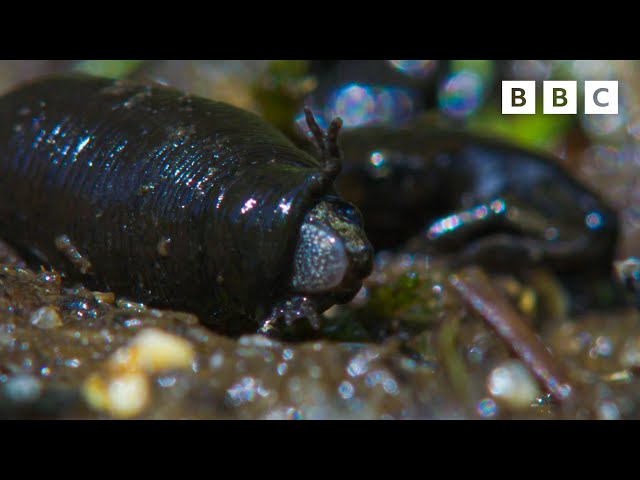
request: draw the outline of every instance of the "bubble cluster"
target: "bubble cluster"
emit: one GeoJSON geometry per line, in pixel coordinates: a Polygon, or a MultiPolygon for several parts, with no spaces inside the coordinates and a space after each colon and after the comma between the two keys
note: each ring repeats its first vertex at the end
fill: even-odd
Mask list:
{"type": "MultiPolygon", "coordinates": [[[[401,123],[412,117],[417,108],[417,102],[414,93],[408,89],[393,86],[387,87],[373,86],[357,83],[350,83],[340,87],[331,93],[324,105],[323,109],[317,108],[313,110],[321,128],[326,129],[330,120],[336,117],[343,118],[343,128],[353,128],[367,125],[388,124],[396,124],[401,123]]],[[[308,131],[303,113],[299,113],[295,119],[297,126],[304,132],[308,131]]]]}

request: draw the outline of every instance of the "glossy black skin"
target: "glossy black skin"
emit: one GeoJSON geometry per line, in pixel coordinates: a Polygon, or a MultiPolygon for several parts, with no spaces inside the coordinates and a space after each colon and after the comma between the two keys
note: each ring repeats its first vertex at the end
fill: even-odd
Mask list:
{"type": "Polygon", "coordinates": [[[560,271],[598,270],[610,272],[619,229],[617,214],[596,194],[580,183],[560,166],[558,159],[546,154],[526,150],[501,142],[460,132],[439,130],[418,125],[402,129],[367,127],[344,131],[340,141],[346,163],[336,185],[343,197],[357,205],[363,214],[368,237],[376,249],[399,246],[411,238],[410,248],[451,254],[452,264],[479,263],[512,271],[538,264],[546,264],[560,271]],[[504,201],[505,209],[501,215],[490,215],[483,221],[467,221],[435,238],[429,238],[427,231],[440,219],[483,204],[489,206],[496,198],[504,201]],[[596,228],[588,228],[586,221],[589,214],[599,215],[600,221],[596,228]],[[377,151],[380,155],[373,158],[379,165],[372,164],[372,157],[377,151]],[[554,227],[557,233],[554,240],[552,233],[554,227]]]}
{"type": "Polygon", "coordinates": [[[193,96],[158,85],[154,87],[79,75],[43,79],[22,87],[0,99],[0,235],[40,264],[49,265],[95,290],[108,290],[151,305],[194,311],[208,324],[231,334],[255,329],[258,321],[269,313],[275,301],[285,295],[299,229],[307,211],[321,199],[337,198],[317,159],[294,146],[285,136],[253,114],[231,106],[193,96]],[[55,244],[61,234],[92,264],[85,275],[55,244]]]}

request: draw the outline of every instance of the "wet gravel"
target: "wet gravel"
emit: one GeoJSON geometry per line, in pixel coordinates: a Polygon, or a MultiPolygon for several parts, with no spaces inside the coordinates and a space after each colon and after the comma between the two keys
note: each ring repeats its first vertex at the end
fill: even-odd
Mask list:
{"type": "MultiPolygon", "coordinates": [[[[554,400],[484,323],[464,306],[443,280],[446,273],[419,257],[387,256],[367,283],[366,290],[349,305],[329,310],[323,330],[310,340],[286,341],[253,334],[233,339],[206,329],[193,314],[152,309],[105,292],[92,292],[80,286],[67,286],[56,272],[32,271],[4,246],[0,248],[0,418],[292,419],[513,418],[639,418],[640,383],[636,373],[640,365],[640,325],[634,308],[538,321],[548,311],[534,311],[522,299],[529,290],[500,287],[526,310],[541,339],[565,367],[578,392],[575,404],[563,405],[554,400]],[[407,298],[377,318],[371,313],[394,286],[402,285],[407,298]]],[[[496,285],[509,285],[495,276],[496,285]]]]}

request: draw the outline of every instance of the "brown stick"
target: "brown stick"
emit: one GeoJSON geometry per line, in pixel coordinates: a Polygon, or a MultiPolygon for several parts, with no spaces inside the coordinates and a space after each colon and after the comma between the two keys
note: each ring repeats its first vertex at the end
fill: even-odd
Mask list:
{"type": "Polygon", "coordinates": [[[542,384],[556,399],[565,402],[571,398],[574,390],[568,381],[562,367],[530,328],[517,310],[492,285],[489,277],[476,267],[469,267],[449,277],[449,282],[469,305],[474,311],[478,312],[490,327],[509,347],[515,354],[536,376],[542,384]]]}

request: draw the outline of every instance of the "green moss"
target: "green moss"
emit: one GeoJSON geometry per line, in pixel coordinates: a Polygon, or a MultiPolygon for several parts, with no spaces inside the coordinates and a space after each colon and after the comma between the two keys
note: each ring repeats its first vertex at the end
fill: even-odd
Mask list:
{"type": "Polygon", "coordinates": [[[437,312],[439,303],[438,298],[433,289],[436,283],[432,277],[424,273],[408,271],[389,284],[380,287],[371,292],[371,300],[368,306],[369,313],[374,316],[393,317],[403,323],[421,325],[429,323],[437,312]]]}
{"type": "Polygon", "coordinates": [[[124,77],[140,67],[145,61],[143,60],[82,60],[74,65],[74,70],[93,75],[112,78],[116,79],[124,77]]]}
{"type": "MultiPolygon", "coordinates": [[[[496,104],[490,104],[479,112],[469,120],[468,128],[475,133],[497,136],[513,142],[524,147],[549,149],[565,136],[575,120],[571,115],[545,115],[538,113],[531,115],[503,115],[496,104]]],[[[542,106],[538,105],[537,111],[542,112],[542,106]]]]}

